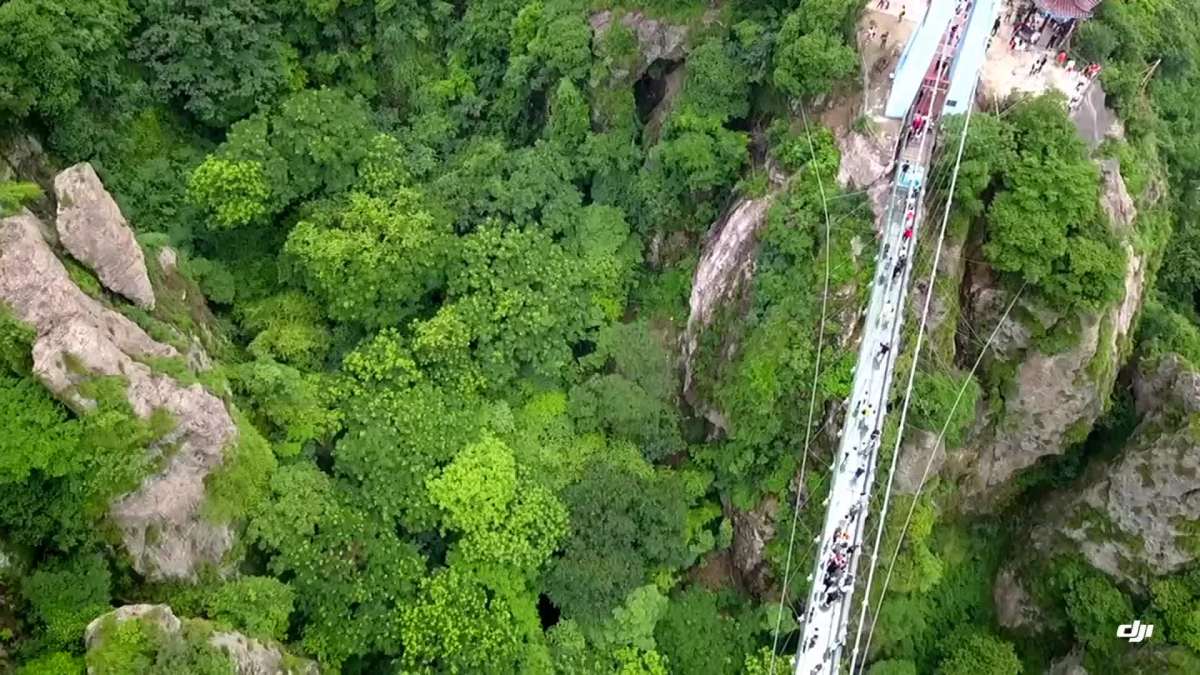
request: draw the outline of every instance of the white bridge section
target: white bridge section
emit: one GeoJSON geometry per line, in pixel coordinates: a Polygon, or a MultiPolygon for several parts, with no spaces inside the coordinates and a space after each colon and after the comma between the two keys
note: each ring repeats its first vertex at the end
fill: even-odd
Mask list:
{"type": "Polygon", "coordinates": [[[934,57],[939,50],[956,9],[956,0],[931,0],[923,22],[911,36],[903,51],[897,64],[884,113],[889,118],[905,118],[909,112],[929,70],[934,57]]]}
{"type": "Polygon", "coordinates": [[[992,29],[998,10],[998,0],[974,0],[969,22],[962,38],[962,43],[951,68],[951,84],[943,111],[943,115],[949,115],[965,113],[968,107],[972,104],[979,74],[985,60],[992,29]]]}
{"type": "Polygon", "coordinates": [[[825,521],[821,535],[815,543],[819,546],[801,621],[800,640],[794,665],[796,675],[822,675],[838,673],[855,604],[856,574],[864,540],[871,488],[875,479],[878,451],[897,357],[918,230],[920,226],[928,161],[941,113],[966,112],[973,99],[997,7],[996,0],[974,0],[969,9],[965,0],[933,0],[925,21],[907,46],[898,70],[885,114],[905,120],[901,132],[906,140],[899,145],[886,215],[882,218],[880,250],[864,321],[856,368],[832,474],[825,521]],[[926,118],[924,134],[910,132],[910,122],[918,115],[926,118]],[[952,74],[948,89],[942,87],[947,70],[952,74]]]}

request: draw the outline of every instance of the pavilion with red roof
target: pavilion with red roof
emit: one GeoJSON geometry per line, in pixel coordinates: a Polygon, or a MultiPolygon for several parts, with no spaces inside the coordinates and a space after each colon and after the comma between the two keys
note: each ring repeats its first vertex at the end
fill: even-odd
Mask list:
{"type": "Polygon", "coordinates": [[[1101,0],[1034,0],[1034,4],[1039,10],[1055,20],[1062,22],[1073,20],[1090,18],[1095,8],[1101,0]]]}

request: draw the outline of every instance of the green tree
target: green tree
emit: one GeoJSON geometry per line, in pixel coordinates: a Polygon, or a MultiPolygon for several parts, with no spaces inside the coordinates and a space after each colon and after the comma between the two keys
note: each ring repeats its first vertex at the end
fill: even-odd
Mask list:
{"type": "Polygon", "coordinates": [[[377,146],[374,142],[375,134],[368,110],[364,103],[336,89],[322,88],[298,92],[285,98],[272,110],[256,114],[231,125],[224,144],[194,172],[191,180],[193,197],[221,230],[243,225],[264,217],[273,217],[302,199],[341,192],[357,182],[359,167],[377,146]],[[264,180],[270,197],[262,200],[262,180],[264,180]]]}
{"type": "Polygon", "coordinates": [[[406,668],[421,672],[467,673],[472,672],[518,672],[521,653],[519,634],[514,627],[514,610],[504,598],[469,574],[450,566],[422,580],[418,600],[403,610],[400,633],[404,646],[402,662],[406,668]]]}
{"type": "Polygon", "coordinates": [[[442,287],[452,239],[449,227],[436,221],[420,204],[419,194],[409,190],[399,190],[384,198],[353,192],[343,205],[321,210],[297,224],[288,237],[284,250],[294,262],[300,281],[321,303],[333,320],[359,322],[371,327],[398,325],[414,314],[428,308],[431,296],[442,287]]]}
{"type": "Polygon", "coordinates": [[[22,581],[21,592],[33,608],[35,614],[44,627],[45,643],[52,648],[74,648],[82,639],[85,628],[90,621],[110,608],[111,578],[106,562],[98,554],[82,554],[63,560],[57,560],[38,568],[34,573],[22,581]]]}
{"type": "Polygon", "coordinates": [[[686,508],[677,485],[667,478],[659,479],[637,476],[598,460],[586,468],[580,481],[564,490],[564,499],[570,511],[571,527],[562,557],[557,560],[546,581],[546,592],[567,616],[588,624],[600,621],[636,587],[644,583],[652,572],[677,566],[687,558],[684,537],[686,508]]]}
{"type": "Polygon", "coordinates": [[[841,39],[825,32],[801,33],[802,11],[788,15],[780,32],[774,58],[773,78],[775,85],[788,95],[797,98],[809,98],[830,92],[834,85],[856,73],[858,61],[853,50],[842,43],[841,39]]]}
{"type": "Polygon", "coordinates": [[[18,675],[78,675],[84,671],[84,665],[81,659],[67,652],[60,651],[48,654],[29,661],[20,666],[17,670],[18,675]]]}
{"type": "Polygon", "coordinates": [[[749,110],[749,74],[744,64],[737,60],[731,44],[721,39],[710,38],[691,51],[686,62],[686,78],[681,97],[677,104],[682,109],[687,109],[697,114],[717,116],[722,122],[745,117],[749,110]]]}
{"type": "Polygon", "coordinates": [[[256,360],[233,367],[231,380],[234,390],[249,398],[249,412],[274,446],[274,452],[281,457],[296,456],[309,441],[326,442],[341,428],[341,417],[330,399],[331,393],[326,387],[329,377],[322,373],[307,373],[267,359],[256,360]]]}
{"type": "MultiPolygon", "coordinates": [[[[504,229],[493,223],[460,240],[458,263],[453,266],[448,285],[449,299],[432,321],[444,320],[465,330],[461,340],[431,342],[423,357],[435,363],[462,363],[458,355],[466,347],[489,387],[497,390],[525,372],[553,379],[561,378],[575,362],[573,347],[606,321],[614,318],[613,310],[624,305],[631,280],[634,260],[625,246],[627,236],[612,236],[615,228],[627,227],[622,220],[612,223],[603,239],[580,242],[581,256],[565,249],[540,228],[504,229]],[[619,242],[621,250],[612,249],[619,242]]],[[[576,237],[563,243],[579,242],[576,237]]]]}
{"type": "Polygon", "coordinates": [[[947,448],[960,447],[975,418],[975,409],[981,394],[979,384],[971,375],[952,372],[927,372],[921,371],[916,379],[912,408],[913,424],[936,435],[946,426],[944,442],[947,448]],[[963,392],[959,399],[959,390],[963,392]]]}
{"type": "Polygon", "coordinates": [[[267,201],[270,195],[262,169],[262,164],[254,161],[233,161],[210,155],[191,175],[188,186],[189,197],[196,205],[212,214],[212,224],[217,228],[230,229],[257,222],[268,214],[267,201]]]}
{"type": "Polygon", "coordinates": [[[36,184],[28,182],[6,181],[0,181],[0,218],[16,213],[26,204],[39,199],[42,195],[42,191],[36,184]]]}
{"type": "Polygon", "coordinates": [[[667,658],[673,670],[701,675],[733,675],[739,672],[754,646],[750,632],[745,628],[753,623],[750,616],[731,614],[716,594],[696,586],[674,596],[665,613],[655,629],[658,650],[667,658]]]}
{"type": "Polygon", "coordinates": [[[305,371],[316,370],[322,365],[331,345],[330,331],[322,320],[321,308],[315,299],[297,290],[289,290],[255,301],[239,303],[235,309],[237,322],[250,339],[246,350],[259,359],[274,359],[305,371]]]}
{"type": "Polygon", "coordinates": [[[1165,579],[1155,581],[1150,588],[1153,605],[1162,612],[1165,619],[1167,636],[1170,641],[1184,645],[1196,651],[1200,651],[1200,571],[1193,569],[1165,579]]]}
{"type": "Polygon", "coordinates": [[[558,546],[567,530],[567,512],[557,497],[530,479],[520,477],[513,453],[504,442],[490,435],[479,442],[469,445],[436,477],[428,481],[429,497],[446,513],[445,526],[463,533],[463,538],[457,542],[456,550],[467,563],[499,564],[530,573],[536,572],[558,546]]]}
{"type": "Polygon", "coordinates": [[[416,582],[425,572],[423,561],[412,545],[399,539],[393,527],[346,503],[334,481],[310,464],[302,463],[282,467],[271,477],[271,496],[251,521],[248,535],[268,552],[268,568],[274,575],[288,578],[296,598],[296,610],[302,622],[300,642],[306,652],[335,668],[351,656],[373,654],[398,655],[403,610],[416,594],[416,582]]]}
{"type": "Polygon", "coordinates": [[[296,55],[283,40],[280,25],[270,6],[248,0],[135,0],[143,23],[134,44],[133,57],[150,72],[155,87],[161,95],[182,100],[182,107],[202,122],[215,127],[223,127],[275,101],[279,94],[293,87],[303,75],[297,72],[296,55]]]}
{"type": "Polygon", "coordinates": [[[1042,96],[1016,105],[1008,117],[1015,153],[1010,159],[1003,154],[991,169],[999,172],[993,187],[995,191],[986,212],[987,236],[983,249],[988,261],[998,270],[1012,274],[1037,288],[1047,300],[1061,306],[1095,309],[1120,297],[1124,268],[1124,255],[1102,222],[1098,207],[1099,175],[1055,96],[1042,96]]]}
{"type": "Polygon", "coordinates": [[[874,662],[868,671],[868,675],[917,675],[916,665],[911,661],[900,659],[889,659],[874,662]]]}
{"type": "Polygon", "coordinates": [[[670,117],[664,130],[663,141],[653,149],[649,159],[657,164],[668,193],[679,198],[711,196],[712,192],[732,184],[747,157],[745,134],[724,129],[719,116],[703,115],[684,111],[670,117]]]}
{"type": "Polygon", "coordinates": [[[1112,627],[1128,620],[1133,614],[1133,607],[1128,597],[1107,577],[1080,559],[1063,559],[1053,562],[1047,580],[1060,594],[1067,618],[1073,629],[1077,641],[1086,646],[1089,653],[1112,656],[1120,651],[1122,644],[1116,637],[1112,627]]]}
{"type": "Polygon", "coordinates": [[[66,114],[80,102],[86,89],[100,85],[117,66],[126,45],[127,32],[135,18],[125,0],[103,0],[81,3],[64,0],[12,0],[0,6],[0,53],[5,54],[0,69],[0,111],[18,119],[34,112],[51,118],[66,114]]]}
{"type": "Polygon", "coordinates": [[[5,434],[0,435],[0,485],[26,480],[33,470],[49,476],[58,477],[76,469],[79,464],[76,457],[81,432],[79,422],[70,419],[64,407],[52,398],[40,384],[30,379],[0,374],[0,417],[6,420],[5,434]]]}
{"type": "Polygon", "coordinates": [[[1024,670],[1021,662],[1017,656],[1012,644],[993,635],[981,632],[971,632],[956,639],[948,649],[948,655],[938,666],[938,675],[1018,675],[1024,670]]]}
{"type": "Polygon", "coordinates": [[[253,637],[285,640],[296,594],[291,588],[275,578],[248,576],[223,584],[205,600],[206,614],[215,621],[222,622],[253,637]]]}
{"type": "Polygon", "coordinates": [[[570,79],[563,79],[559,83],[551,100],[549,120],[546,125],[546,135],[553,142],[557,143],[567,152],[576,150],[584,143],[590,130],[590,111],[587,101],[576,85],[570,79]]]}

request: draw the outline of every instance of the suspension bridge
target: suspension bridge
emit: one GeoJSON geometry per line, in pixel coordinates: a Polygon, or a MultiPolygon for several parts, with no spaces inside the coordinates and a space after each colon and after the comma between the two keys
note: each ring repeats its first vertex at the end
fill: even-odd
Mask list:
{"type": "Polygon", "coordinates": [[[997,0],[933,0],[899,58],[884,115],[901,121],[901,137],[894,152],[891,184],[880,225],[879,255],[863,320],[856,368],[833,465],[823,529],[815,541],[795,542],[795,522],[792,528],[780,607],[782,616],[794,546],[815,546],[815,564],[808,573],[809,591],[798,617],[801,626],[794,664],[795,675],[816,675],[844,672],[843,659],[849,655],[849,673],[857,675],[863,668],[874,627],[874,616],[863,640],[885,519],[890,506],[891,486],[908,410],[950,206],[948,197],[942,216],[931,273],[903,397],[898,428],[877,513],[874,542],[867,541],[867,530],[893,381],[899,357],[907,297],[913,271],[917,237],[925,219],[926,182],[941,120],[950,115],[966,114],[948,194],[952,195],[980,72],[998,9],[997,0]],[[862,575],[858,569],[866,551],[871,559],[862,575]],[[857,610],[857,629],[850,635],[857,610]]]}

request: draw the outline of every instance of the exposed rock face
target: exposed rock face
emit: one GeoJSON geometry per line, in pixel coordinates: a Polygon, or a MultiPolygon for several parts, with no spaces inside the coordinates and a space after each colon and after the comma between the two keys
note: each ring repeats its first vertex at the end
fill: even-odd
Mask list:
{"type": "Polygon", "coordinates": [[[1097,350],[1100,334],[1100,319],[1095,316],[1080,317],[1079,341],[1076,346],[1063,352],[1050,355],[1033,348],[1028,350],[1018,366],[1016,376],[1005,399],[1003,418],[989,430],[993,438],[980,446],[975,468],[975,491],[985,491],[999,487],[1017,472],[1030,466],[1040,457],[1063,452],[1073,428],[1087,428],[1102,411],[1102,386],[1092,382],[1088,367],[1097,350]]]}
{"type": "Polygon", "coordinates": [[[1029,593],[1021,583],[1019,577],[1011,568],[1005,567],[998,573],[993,586],[993,598],[998,623],[1003,627],[1012,630],[1038,627],[1042,614],[1029,593]]]}
{"type": "Polygon", "coordinates": [[[1083,655],[1078,651],[1073,651],[1052,663],[1046,675],[1088,675],[1088,671],[1083,667],[1082,663],[1083,655]]]}
{"type": "Polygon", "coordinates": [[[910,428],[901,452],[897,458],[897,464],[893,487],[896,492],[902,494],[916,494],[928,466],[927,480],[937,475],[946,461],[945,443],[936,443],[938,433],[910,428]]]}
{"type": "Polygon", "coordinates": [[[265,644],[236,632],[215,632],[209,640],[210,644],[228,653],[233,660],[238,675],[276,675],[283,673],[302,675],[316,675],[320,670],[314,662],[292,659],[290,664],[284,664],[285,653],[276,645],[265,644]]]}
{"type": "MultiPolygon", "coordinates": [[[[773,199],[768,196],[756,199],[741,198],[712,229],[696,268],[689,304],[690,313],[683,341],[683,353],[685,370],[684,387],[685,395],[691,404],[703,409],[707,407],[690,394],[693,374],[692,364],[701,331],[711,322],[717,309],[736,298],[752,278],[757,250],[757,234],[766,221],[766,215],[773,199]]],[[[703,414],[716,426],[723,429],[727,426],[719,411],[708,409],[703,414]]]]}
{"type": "Polygon", "coordinates": [[[57,228],[62,245],[78,260],[92,269],[107,288],[128,298],[143,309],[153,309],[155,302],[153,291],[148,277],[143,253],[117,204],[103,186],[90,164],[85,162],[73,166],[56,175],[54,185],[58,205],[57,228]]]}
{"type": "MultiPolygon", "coordinates": [[[[271,643],[264,643],[237,632],[214,632],[208,637],[208,643],[228,654],[238,675],[316,675],[320,670],[314,662],[287,656],[279,646],[271,643]]],[[[132,620],[138,620],[155,624],[162,630],[164,640],[179,639],[185,621],[177,617],[168,605],[139,604],[123,606],[101,616],[90,622],[85,632],[85,642],[89,651],[100,647],[104,638],[99,629],[111,617],[117,624],[132,620]]]]}
{"type": "Polygon", "coordinates": [[[867,190],[876,217],[882,216],[890,186],[890,171],[896,139],[888,127],[881,127],[881,131],[873,135],[866,135],[850,131],[840,134],[836,139],[841,155],[841,161],[837,178],[839,185],[850,190],[867,190]]]}
{"type": "Polygon", "coordinates": [[[1050,524],[1035,531],[1035,539],[1041,547],[1050,547],[1066,538],[1073,542],[1094,567],[1136,584],[1144,584],[1151,576],[1174,572],[1198,559],[1193,529],[1200,520],[1200,417],[1200,374],[1190,369],[1182,360],[1173,355],[1166,357],[1148,373],[1137,372],[1134,386],[1137,410],[1143,417],[1120,458],[1091,470],[1083,488],[1060,500],[1048,510],[1050,524]]]}
{"type": "Polygon", "coordinates": [[[1108,217],[1111,224],[1120,232],[1125,233],[1129,232],[1137,215],[1137,211],[1132,198],[1120,173],[1119,162],[1113,158],[1099,162],[1103,186],[1101,192],[1100,205],[1102,210],[1108,217]]]}
{"type": "Polygon", "coordinates": [[[140,488],[112,503],[109,513],[120,530],[135,569],[152,579],[192,578],[201,562],[219,565],[232,544],[231,529],[204,521],[199,512],[205,496],[204,478],[222,463],[224,448],[236,440],[237,430],[224,403],[197,384],[185,387],[168,376],[154,373],[143,360],[180,356],[174,348],[154,341],[137,325],[84,294],[72,281],[39,232],[38,220],[27,212],[0,221],[0,301],[37,331],[32,353],[34,374],[48,389],[77,410],[86,411],[95,404],[78,393],[76,385],[96,375],[122,376],[128,383],[126,395],[135,413],[144,418],[161,408],[172,414],[177,426],[162,445],[175,448],[163,471],[144,480],[140,488]]]}
{"type": "Polygon", "coordinates": [[[766,545],[775,537],[779,505],[773,496],[766,496],[756,508],[745,512],[725,503],[725,510],[732,523],[733,530],[732,553],[732,561],[735,572],[741,582],[746,589],[757,596],[765,595],[773,583],[765,557],[766,545]]]}
{"type": "MultiPolygon", "coordinates": [[[[686,41],[688,30],[686,26],[676,26],[646,16],[640,12],[629,12],[620,15],[620,23],[634,34],[638,44],[639,58],[638,62],[628,77],[637,80],[655,61],[681,61],[688,50],[686,41]]],[[[592,15],[589,20],[595,40],[601,40],[611,28],[614,17],[613,10],[606,10],[592,15]]]]}

